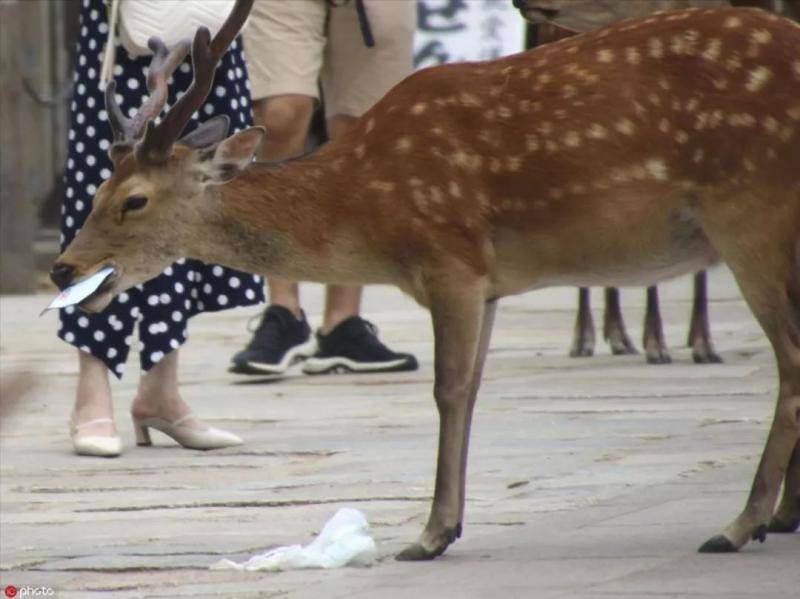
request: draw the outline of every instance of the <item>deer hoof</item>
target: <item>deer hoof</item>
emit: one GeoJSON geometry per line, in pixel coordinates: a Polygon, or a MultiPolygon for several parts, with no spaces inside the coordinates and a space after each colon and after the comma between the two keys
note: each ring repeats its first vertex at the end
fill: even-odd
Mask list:
{"type": "Polygon", "coordinates": [[[788,519],[782,519],[777,516],[774,516],[767,527],[767,531],[771,533],[792,533],[796,531],[800,528],[800,518],[788,519]]]}
{"type": "Polygon", "coordinates": [[[716,535],[705,542],[698,550],[701,553],[730,553],[738,551],[738,548],[728,538],[723,535],[716,535]]]}
{"type": "Polygon", "coordinates": [[[692,356],[693,354],[693,361],[698,364],[702,364],[721,363],[723,362],[722,358],[712,350],[694,350],[692,356]]]}
{"type": "Polygon", "coordinates": [[[394,557],[398,561],[426,561],[431,560],[439,556],[445,551],[447,544],[444,544],[432,550],[425,548],[421,543],[414,543],[404,549],[394,557]]]}
{"type": "Polygon", "coordinates": [[[633,355],[638,354],[638,350],[634,347],[630,341],[624,340],[622,341],[610,341],[611,350],[613,355],[633,355]]]}
{"type": "Polygon", "coordinates": [[[574,358],[579,357],[592,357],[594,351],[593,347],[581,346],[574,348],[570,351],[569,356],[574,358]]]}
{"type": "Polygon", "coordinates": [[[655,365],[662,364],[668,364],[672,362],[671,358],[668,352],[661,350],[656,350],[654,351],[648,351],[646,355],[647,363],[655,365]]]}

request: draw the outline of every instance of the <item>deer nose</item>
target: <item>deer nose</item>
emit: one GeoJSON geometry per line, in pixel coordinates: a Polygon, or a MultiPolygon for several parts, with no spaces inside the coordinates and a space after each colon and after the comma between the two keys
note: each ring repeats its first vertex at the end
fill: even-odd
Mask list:
{"type": "Polygon", "coordinates": [[[63,263],[55,263],[50,273],[50,278],[59,289],[62,290],[69,286],[75,270],[75,267],[71,265],[63,263]]]}

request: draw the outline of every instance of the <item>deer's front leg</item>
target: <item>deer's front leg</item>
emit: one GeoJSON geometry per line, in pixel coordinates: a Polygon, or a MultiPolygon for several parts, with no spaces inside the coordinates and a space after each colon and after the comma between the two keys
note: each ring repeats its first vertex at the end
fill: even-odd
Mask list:
{"type": "Polygon", "coordinates": [[[430,299],[435,341],[435,375],[434,394],[440,420],[437,468],[434,496],[429,520],[419,540],[396,555],[398,560],[428,560],[440,555],[461,533],[461,519],[463,510],[467,448],[472,411],[480,377],[478,364],[486,353],[478,349],[480,337],[488,346],[489,333],[481,334],[482,322],[490,330],[494,309],[494,302],[490,302],[491,308],[484,308],[484,286],[477,283],[468,289],[455,288],[452,293],[438,293],[430,299]]]}
{"type": "Polygon", "coordinates": [[[595,344],[595,334],[590,302],[590,288],[579,288],[579,304],[574,329],[573,339],[569,353],[570,357],[589,357],[593,355],[595,344]]]}

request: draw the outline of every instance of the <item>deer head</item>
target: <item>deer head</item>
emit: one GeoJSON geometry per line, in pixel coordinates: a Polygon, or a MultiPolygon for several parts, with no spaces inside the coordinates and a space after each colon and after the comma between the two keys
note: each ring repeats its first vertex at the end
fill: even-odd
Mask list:
{"type": "Polygon", "coordinates": [[[172,262],[185,255],[192,235],[197,235],[207,207],[212,204],[216,186],[232,180],[250,164],[264,134],[263,128],[249,128],[226,139],[229,124],[228,117],[214,117],[187,135],[179,138],[194,111],[201,106],[210,91],[216,65],[244,23],[254,0],[237,0],[235,7],[213,40],[206,28],[199,28],[191,47],[194,78],[190,87],[156,126],[154,120],[167,102],[167,80],[189,52],[189,41],[168,50],[157,37],[149,41],[153,56],[147,78],[149,98],[132,118],[125,118],[116,101],[114,81],[109,83],[104,93],[114,143],[108,151],[114,166],[113,175],[97,189],[92,210],[79,234],[58,258],[51,271],[51,279],[61,289],[108,266],[114,267],[114,272],[95,293],[81,304],[82,309],[93,312],[103,310],[119,292],[157,275],[172,262]]]}

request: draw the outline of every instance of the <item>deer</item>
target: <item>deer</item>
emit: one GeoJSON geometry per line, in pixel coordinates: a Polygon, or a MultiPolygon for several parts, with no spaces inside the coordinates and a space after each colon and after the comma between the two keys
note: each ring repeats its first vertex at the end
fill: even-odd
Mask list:
{"type": "MultiPolygon", "coordinates": [[[[600,16],[606,25],[612,22],[616,11],[632,11],[635,16],[643,16],[661,5],[665,8],[686,8],[674,0],[660,0],[656,3],[637,2],[621,5],[618,0],[601,6],[585,4],[581,7],[573,1],[567,6],[562,0],[515,0],[515,6],[534,23],[538,25],[536,40],[537,44],[551,43],[588,30],[593,25],[597,26],[598,15],[583,14],[583,22],[576,15],[570,23],[574,29],[559,26],[550,22],[565,9],[579,13],[582,7],[584,13],[600,8],[600,16]]],[[[707,276],[704,270],[694,275],[694,297],[686,346],[691,348],[694,362],[700,364],[721,363],[722,359],[714,350],[711,339],[708,315],[707,276]]],[[[672,362],[665,339],[660,311],[657,285],[646,289],[646,309],[642,343],[648,364],[667,364],[672,362]]],[[[627,332],[621,310],[619,289],[607,286],[604,290],[603,338],[608,342],[613,355],[629,355],[638,353],[627,332]]],[[[592,357],[595,347],[595,334],[589,287],[580,287],[578,293],[578,306],[569,353],[570,357],[592,357]]]]}
{"type": "Polygon", "coordinates": [[[700,552],[734,552],[753,539],[764,540],[768,531],[789,532],[800,526],[800,33],[796,23],[753,9],[686,10],[625,22],[497,60],[451,64],[417,71],[394,87],[337,140],[304,157],[279,164],[252,161],[265,130],[251,127],[227,137],[224,119],[212,118],[189,136],[179,137],[185,124],[208,93],[215,64],[242,25],[253,0],[240,0],[214,39],[201,27],[192,42],[193,84],[156,125],[170,72],[186,48],[167,51],[155,40],[150,99],[129,120],[116,109],[112,84],[105,98],[116,141],[110,150],[115,164],[111,177],[98,189],[85,227],[54,263],[50,277],[62,288],[109,265],[114,272],[80,307],[89,312],[101,311],[116,294],[153,276],[180,257],[187,256],[261,274],[324,283],[394,285],[430,311],[434,338],[434,397],[439,417],[439,441],[430,515],[418,539],[397,553],[398,560],[427,560],[442,554],[463,532],[468,447],[473,411],[500,298],[555,285],[590,286],[647,285],[726,262],[774,351],[779,384],[774,419],[743,511],[700,547],[700,552]]]}
{"type": "MultiPolygon", "coordinates": [[[[693,275],[693,300],[686,345],[692,349],[693,361],[698,364],[722,363],[722,358],[715,351],[711,338],[708,311],[707,272],[701,271],[693,275]]],[[[646,307],[642,342],[648,364],[667,364],[672,362],[665,339],[660,311],[657,285],[646,288],[646,307]]],[[[604,290],[605,309],[603,315],[603,338],[608,342],[613,355],[628,355],[638,353],[627,332],[621,310],[619,289],[607,286],[604,290]]],[[[578,305],[572,341],[569,353],[570,357],[589,357],[593,355],[595,346],[595,333],[591,309],[590,290],[583,286],[578,293],[578,305]]]]}

